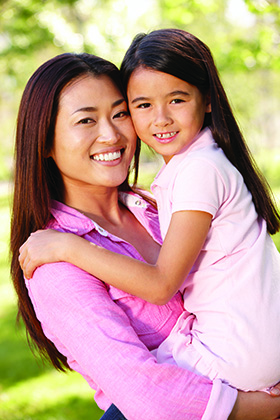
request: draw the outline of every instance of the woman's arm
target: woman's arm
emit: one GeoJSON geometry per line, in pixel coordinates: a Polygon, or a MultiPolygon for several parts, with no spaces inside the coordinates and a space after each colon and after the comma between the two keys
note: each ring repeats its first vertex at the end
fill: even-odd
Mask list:
{"type": "Polygon", "coordinates": [[[62,234],[55,232],[51,233],[41,231],[37,234],[33,234],[20,251],[20,261],[26,276],[30,277],[35,267],[43,263],[54,261],[67,261],[98,277],[107,283],[128,293],[132,294],[152,303],[159,304],[165,304],[178,290],[187,276],[199,253],[205,241],[211,222],[212,216],[208,213],[197,211],[181,211],[173,214],[170,225],[156,264],[154,265],[112,252],[91,243],[73,234],[62,234]]]}
{"type": "Polygon", "coordinates": [[[96,398],[101,408],[106,409],[112,401],[123,413],[127,419],[140,420],[153,420],[157,418],[164,420],[191,420],[226,420],[233,409],[230,420],[274,420],[280,412],[280,398],[273,398],[264,393],[239,393],[236,401],[236,390],[217,381],[214,387],[208,379],[197,375],[171,364],[159,364],[140,340],[132,327],[128,318],[118,305],[111,300],[103,283],[79,269],[66,263],[47,264],[36,270],[33,280],[26,282],[37,315],[47,336],[66,357],[72,368],[81,373],[93,388],[97,389],[96,398]],[[212,401],[213,405],[208,415],[206,409],[210,395],[214,394],[212,401]]]}
{"type": "MultiPolygon", "coordinates": [[[[102,409],[106,409],[110,401],[116,404],[128,419],[138,420],[149,419],[153,420],[157,418],[162,420],[179,419],[201,419],[211,392],[212,384],[208,379],[195,375],[174,365],[160,365],[137,336],[128,318],[121,308],[111,300],[104,284],[78,268],[65,263],[43,265],[34,274],[34,279],[27,282],[30,296],[45,333],[61,352],[66,355],[72,368],[81,373],[94,388],[98,388],[96,398],[102,409]]],[[[227,404],[223,408],[223,412],[229,413],[234,403],[236,396],[230,388],[224,387],[219,391],[227,395],[227,404]]]]}

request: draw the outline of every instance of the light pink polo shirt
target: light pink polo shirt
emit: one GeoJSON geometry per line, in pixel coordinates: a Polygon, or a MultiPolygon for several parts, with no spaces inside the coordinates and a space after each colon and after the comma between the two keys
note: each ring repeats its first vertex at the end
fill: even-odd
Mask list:
{"type": "MultiPolygon", "coordinates": [[[[164,238],[173,213],[178,211],[195,210],[207,212],[212,215],[212,223],[203,248],[181,290],[184,294],[184,307],[196,316],[191,333],[186,335],[186,342],[176,357],[176,362],[181,365],[184,358],[191,365],[195,362],[199,367],[198,371],[213,378],[217,375],[239,389],[250,390],[263,389],[280,381],[280,353],[279,349],[280,335],[280,256],[271,238],[268,234],[265,221],[258,217],[250,195],[240,174],[225,156],[223,152],[215,143],[209,129],[205,129],[193,142],[179,154],[175,155],[160,171],[152,185],[152,190],[158,203],[161,232],[164,238]],[[193,346],[193,353],[190,348],[181,354],[189,346],[193,346]]],[[[169,347],[175,346],[176,337],[173,333],[169,347]]]]}
{"type": "MultiPolygon", "coordinates": [[[[26,282],[30,297],[45,334],[67,358],[69,365],[83,376],[92,388],[96,390],[95,399],[101,409],[107,409],[111,402],[117,405],[128,420],[168,420],[172,419],[181,420],[226,420],[233,407],[237,395],[236,390],[223,384],[219,381],[214,381],[214,385],[207,379],[173,365],[159,364],[149,351],[154,348],[166,338],[183,309],[181,295],[177,294],[166,306],[156,306],[109,286],[80,269],[70,264],[60,263],[44,264],[36,270],[32,279],[26,282]]],[[[111,234],[77,211],[55,201],[52,210],[53,218],[48,226],[61,231],[72,232],[108,249],[142,260],[141,256],[130,244],[111,234]]],[[[122,198],[134,215],[156,241],[160,241],[159,227],[156,210],[139,196],[132,194],[122,194],[122,198]]]]}

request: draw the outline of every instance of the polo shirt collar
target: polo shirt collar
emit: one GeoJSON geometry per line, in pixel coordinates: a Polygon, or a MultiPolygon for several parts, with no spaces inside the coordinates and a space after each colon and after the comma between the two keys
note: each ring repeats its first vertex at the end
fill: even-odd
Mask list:
{"type": "Polygon", "coordinates": [[[164,163],[162,167],[156,176],[151,186],[151,191],[155,191],[154,190],[156,186],[165,187],[169,184],[172,177],[177,173],[177,169],[180,164],[190,152],[204,147],[214,142],[211,131],[207,126],[206,128],[199,133],[190,144],[189,144],[184,148],[177,154],[172,157],[170,161],[166,164],[164,163]]]}

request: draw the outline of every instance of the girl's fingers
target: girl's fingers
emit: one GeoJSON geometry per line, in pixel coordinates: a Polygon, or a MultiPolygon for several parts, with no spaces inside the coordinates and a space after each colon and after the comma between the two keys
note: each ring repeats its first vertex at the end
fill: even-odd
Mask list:
{"type": "Polygon", "coordinates": [[[272,386],[269,390],[269,393],[271,396],[278,397],[280,396],[280,385],[278,382],[278,384],[273,387],[272,386]]]}

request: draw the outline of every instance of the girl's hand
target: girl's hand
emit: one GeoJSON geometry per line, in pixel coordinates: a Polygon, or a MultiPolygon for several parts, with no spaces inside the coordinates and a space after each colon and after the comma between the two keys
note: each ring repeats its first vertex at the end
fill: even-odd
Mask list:
{"type": "Polygon", "coordinates": [[[228,416],[228,420],[271,420],[280,419],[280,383],[275,386],[276,387],[271,388],[270,393],[264,392],[245,392],[239,391],[238,394],[237,400],[229,417],[228,416]]]}
{"type": "Polygon", "coordinates": [[[274,397],[279,397],[280,395],[280,383],[279,383],[273,387],[272,386],[269,390],[269,394],[274,397]]]}
{"type": "Polygon", "coordinates": [[[25,243],[19,248],[19,262],[24,274],[27,279],[31,278],[35,269],[42,264],[53,262],[64,261],[63,256],[65,254],[65,250],[67,246],[67,237],[69,234],[56,231],[56,230],[49,229],[47,230],[39,230],[34,233],[32,233],[25,243]]]}

